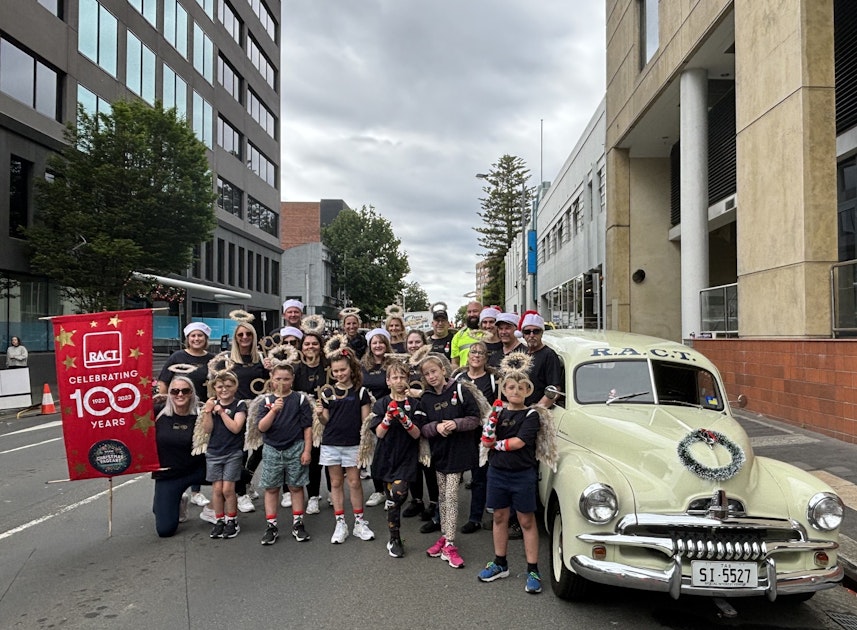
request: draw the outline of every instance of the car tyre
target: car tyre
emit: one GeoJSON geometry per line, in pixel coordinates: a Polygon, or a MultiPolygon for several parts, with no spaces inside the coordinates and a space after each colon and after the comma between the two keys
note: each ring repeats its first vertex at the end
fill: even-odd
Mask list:
{"type": "Polygon", "coordinates": [[[592,584],[567,568],[563,561],[563,540],[564,534],[561,510],[557,504],[552,511],[551,528],[550,580],[552,590],[557,597],[570,601],[578,601],[584,599],[587,595],[592,584]]]}

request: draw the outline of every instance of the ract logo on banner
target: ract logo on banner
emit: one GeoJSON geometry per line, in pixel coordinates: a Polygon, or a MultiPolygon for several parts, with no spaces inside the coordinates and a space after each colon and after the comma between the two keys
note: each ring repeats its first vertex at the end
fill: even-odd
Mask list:
{"type": "Polygon", "coordinates": [[[84,366],[88,368],[99,367],[117,366],[122,364],[121,351],[121,334],[118,330],[109,332],[89,333],[84,335],[83,342],[84,366]]]}

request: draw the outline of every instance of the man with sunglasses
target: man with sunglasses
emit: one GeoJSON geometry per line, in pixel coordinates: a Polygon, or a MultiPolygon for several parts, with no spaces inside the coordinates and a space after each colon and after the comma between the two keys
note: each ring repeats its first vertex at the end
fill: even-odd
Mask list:
{"type": "Polygon", "coordinates": [[[527,350],[533,360],[532,367],[529,372],[529,377],[534,387],[533,392],[525,399],[525,406],[536,404],[549,408],[554,404],[554,400],[544,394],[546,388],[551,385],[561,391],[564,389],[564,367],[556,352],[544,344],[542,339],[545,327],[544,320],[536,311],[527,311],[521,321],[520,328],[527,350]]]}
{"type": "Polygon", "coordinates": [[[496,315],[495,326],[497,335],[502,346],[490,354],[488,362],[491,367],[499,368],[503,358],[511,352],[528,352],[527,345],[521,342],[516,334],[518,330],[519,317],[513,313],[499,313],[496,315]]]}

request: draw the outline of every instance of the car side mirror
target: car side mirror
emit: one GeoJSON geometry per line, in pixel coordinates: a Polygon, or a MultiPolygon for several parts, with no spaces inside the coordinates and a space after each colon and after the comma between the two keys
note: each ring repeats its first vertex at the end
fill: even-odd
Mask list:
{"type": "Polygon", "coordinates": [[[739,394],[735,400],[729,402],[738,408],[742,409],[746,407],[748,401],[747,397],[743,394],[739,394]]]}

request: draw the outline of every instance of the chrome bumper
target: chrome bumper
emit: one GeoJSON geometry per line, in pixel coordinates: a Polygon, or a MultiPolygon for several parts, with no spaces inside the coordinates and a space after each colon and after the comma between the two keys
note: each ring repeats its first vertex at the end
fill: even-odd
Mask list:
{"type": "Polygon", "coordinates": [[[753,588],[709,588],[692,586],[690,576],[683,576],[681,560],[676,557],[668,570],[657,570],[635,567],[614,562],[598,561],[586,556],[579,555],[571,557],[571,569],[582,577],[593,582],[620,587],[669,593],[676,600],[681,594],[707,596],[732,597],[744,597],[764,595],[773,602],[777,596],[818,591],[834,587],[843,579],[844,570],[840,565],[827,569],[787,572],[777,575],[775,561],[772,557],[765,560],[759,576],[759,584],[753,588]]]}

